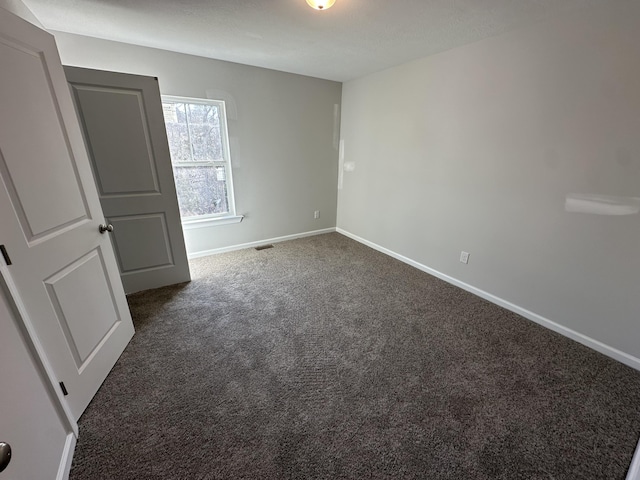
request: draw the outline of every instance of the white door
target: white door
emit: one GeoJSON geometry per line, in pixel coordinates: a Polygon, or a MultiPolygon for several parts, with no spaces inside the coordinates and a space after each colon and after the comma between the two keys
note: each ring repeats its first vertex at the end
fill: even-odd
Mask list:
{"type": "Polygon", "coordinates": [[[0,386],[0,403],[2,410],[0,414],[0,441],[10,445],[12,456],[10,462],[0,475],[0,479],[47,479],[64,478],[57,473],[64,473],[67,468],[75,439],[73,432],[67,430],[56,409],[48,391],[23,341],[14,312],[4,291],[0,287],[0,386]]]}
{"type": "Polygon", "coordinates": [[[104,220],[79,126],[53,36],[0,8],[0,242],[6,249],[12,264],[7,268],[22,304],[58,380],[66,386],[68,406],[77,420],[80,416],[133,335],[133,326],[108,234],[101,234],[97,228],[104,220]]]}
{"type": "Polygon", "coordinates": [[[71,67],[65,67],[65,73],[70,84],[104,213],[114,228],[112,239],[124,288],[127,293],[189,281],[190,275],[162,109],[158,80],[151,77],[71,67]]]}

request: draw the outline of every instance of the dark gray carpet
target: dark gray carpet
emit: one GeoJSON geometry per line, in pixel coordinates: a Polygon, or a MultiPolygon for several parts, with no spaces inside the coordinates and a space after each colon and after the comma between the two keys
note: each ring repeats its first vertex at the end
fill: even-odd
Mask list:
{"type": "Polygon", "coordinates": [[[136,294],[128,298],[138,332],[80,421],[80,435],[70,479],[624,479],[640,432],[640,373],[494,305],[335,233],[283,243],[262,251],[251,249],[192,261],[193,282],[136,294]]]}

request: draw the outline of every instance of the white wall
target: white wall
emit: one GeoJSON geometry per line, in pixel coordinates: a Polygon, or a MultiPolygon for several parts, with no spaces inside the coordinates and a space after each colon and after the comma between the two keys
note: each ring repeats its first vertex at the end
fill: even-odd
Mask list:
{"type": "Polygon", "coordinates": [[[335,138],[334,105],[340,105],[341,84],[334,82],[199,57],[57,32],[53,32],[56,38],[63,64],[159,77],[161,94],[203,98],[220,98],[227,101],[229,131],[237,212],[246,216],[242,223],[184,231],[187,250],[192,253],[326,228],[335,227],[336,215],[337,148],[335,138]],[[316,209],[321,211],[320,219],[314,221],[313,214],[316,209]]]}
{"type": "MultiPolygon", "coordinates": [[[[632,356],[640,359],[640,215],[615,216],[565,212],[567,194],[596,194],[626,198],[609,200],[627,203],[626,210],[637,211],[640,194],[640,6],[631,2],[604,10],[590,10],[483,41],[345,83],[343,87],[342,132],[346,161],[355,163],[355,171],[346,173],[338,201],[338,227],[632,356]],[[472,253],[467,266],[458,261],[461,249],[472,253]]],[[[585,209],[613,209],[591,202],[585,209]]]]}
{"type": "Polygon", "coordinates": [[[20,0],[0,0],[0,7],[41,28],[43,28],[41,23],[39,21],[27,6],[20,0]]]}

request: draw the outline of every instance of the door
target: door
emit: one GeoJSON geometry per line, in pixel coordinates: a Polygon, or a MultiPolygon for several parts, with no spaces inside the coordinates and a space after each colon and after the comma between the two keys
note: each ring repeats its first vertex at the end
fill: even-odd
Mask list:
{"type": "Polygon", "coordinates": [[[157,78],[72,67],[64,67],[82,129],[103,210],[114,231],[111,237],[126,293],[189,281],[190,275],[171,163],[157,78]]]}
{"type": "Polygon", "coordinates": [[[11,295],[22,305],[58,381],[64,383],[69,410],[78,419],[133,335],[133,326],[108,233],[101,234],[98,227],[104,220],[83,141],[53,36],[0,8],[0,193],[0,244],[4,245],[11,261],[7,271],[15,288],[11,295]]]}
{"type": "Polygon", "coordinates": [[[47,479],[64,478],[59,472],[64,473],[69,462],[75,437],[72,431],[67,431],[55,407],[43,380],[24,342],[18,326],[17,319],[6,293],[0,285],[0,384],[4,386],[0,391],[2,410],[0,414],[0,441],[10,445],[12,457],[6,468],[0,475],[0,479],[47,479]]]}

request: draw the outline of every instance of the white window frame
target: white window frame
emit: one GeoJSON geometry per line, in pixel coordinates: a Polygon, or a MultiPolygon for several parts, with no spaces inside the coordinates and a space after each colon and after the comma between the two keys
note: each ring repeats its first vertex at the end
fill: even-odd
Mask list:
{"type": "MultiPolygon", "coordinates": [[[[192,166],[225,166],[225,179],[227,191],[227,203],[230,210],[225,213],[201,215],[189,217],[181,217],[183,228],[188,229],[235,223],[241,222],[244,216],[236,214],[235,197],[233,185],[233,178],[230,149],[229,144],[229,135],[227,121],[226,106],[224,100],[198,98],[163,95],[161,97],[162,103],[172,103],[193,104],[214,105],[218,107],[220,112],[220,123],[223,161],[199,162],[181,162],[177,168],[192,166]]],[[[172,163],[172,167],[177,164],[172,163]]]]}

